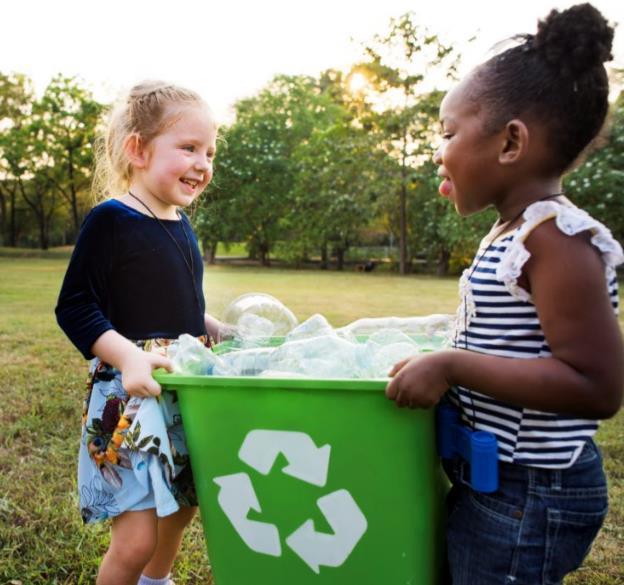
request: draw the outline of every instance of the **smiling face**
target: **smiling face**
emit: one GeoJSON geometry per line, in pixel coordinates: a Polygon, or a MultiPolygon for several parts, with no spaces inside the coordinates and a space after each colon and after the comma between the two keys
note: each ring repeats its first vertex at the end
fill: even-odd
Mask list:
{"type": "Polygon", "coordinates": [[[501,191],[501,167],[499,163],[499,157],[504,141],[503,132],[487,133],[484,128],[484,116],[479,104],[474,102],[469,95],[470,77],[461,83],[446,95],[440,107],[440,115],[443,143],[434,155],[434,162],[439,165],[438,174],[442,179],[439,189],[441,195],[448,198],[453,202],[458,213],[464,216],[477,212],[492,204],[496,204],[501,191]]]}
{"type": "Polygon", "coordinates": [[[134,165],[130,189],[154,210],[157,215],[164,218],[175,218],[176,207],[187,207],[197,198],[212,179],[213,171],[213,161],[216,150],[217,127],[208,108],[201,104],[191,104],[167,113],[169,120],[164,129],[144,148],[139,148],[139,154],[134,165]]]}

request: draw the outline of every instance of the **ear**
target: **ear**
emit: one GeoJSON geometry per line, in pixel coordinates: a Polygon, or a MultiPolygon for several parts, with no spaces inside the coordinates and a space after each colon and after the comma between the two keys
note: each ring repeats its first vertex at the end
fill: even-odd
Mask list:
{"type": "Polygon", "coordinates": [[[148,150],[145,147],[142,139],[138,134],[134,133],[127,137],[124,143],[124,151],[129,161],[133,167],[138,169],[145,168],[147,164],[149,156],[148,150]]]}
{"type": "Polygon", "coordinates": [[[524,122],[518,119],[513,119],[506,124],[503,134],[503,141],[499,155],[499,160],[500,164],[505,165],[515,164],[524,158],[527,152],[529,143],[529,132],[528,128],[524,122]]]}

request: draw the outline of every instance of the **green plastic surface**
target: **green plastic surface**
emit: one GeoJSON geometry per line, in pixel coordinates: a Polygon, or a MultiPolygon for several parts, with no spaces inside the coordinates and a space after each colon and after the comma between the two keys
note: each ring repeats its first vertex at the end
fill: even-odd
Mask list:
{"type": "Polygon", "coordinates": [[[447,486],[436,455],[433,410],[400,410],[384,396],[385,380],[332,380],[245,378],[186,376],[159,373],[155,377],[165,390],[177,390],[199,498],[202,520],[216,585],[433,585],[438,582],[443,541],[443,500],[447,486]],[[290,451],[295,443],[303,441],[305,434],[318,449],[329,444],[326,484],[320,485],[288,475],[288,464],[308,464],[290,451]],[[243,443],[251,444],[265,430],[264,437],[273,437],[278,453],[270,469],[262,473],[241,459],[243,443]],[[243,529],[256,530],[255,522],[274,525],[279,534],[279,554],[253,551],[240,534],[243,529]],[[249,497],[233,505],[244,510],[233,523],[225,510],[237,496],[224,486],[223,477],[240,484],[245,474],[257,498],[257,511],[249,497]],[[313,543],[303,544],[305,560],[285,540],[311,519],[313,543]],[[338,495],[351,502],[330,513],[319,508],[319,497],[338,495]],[[357,539],[347,534],[354,518],[353,503],[365,519],[365,532],[357,539]]]}

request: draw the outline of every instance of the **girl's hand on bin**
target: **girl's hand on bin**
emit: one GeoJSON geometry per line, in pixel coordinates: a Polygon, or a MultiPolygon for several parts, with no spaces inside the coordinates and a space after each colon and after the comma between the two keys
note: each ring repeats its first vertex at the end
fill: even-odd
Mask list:
{"type": "Polygon", "coordinates": [[[448,364],[450,353],[445,351],[440,351],[410,358],[395,364],[389,375],[393,378],[386,387],[386,395],[390,400],[394,400],[399,407],[422,408],[429,408],[437,404],[450,385],[447,380],[448,364]]]}
{"type": "Polygon", "coordinates": [[[159,395],[161,392],[161,387],[152,376],[153,369],[164,368],[169,372],[173,371],[171,360],[165,356],[139,350],[126,362],[122,368],[122,384],[127,393],[131,396],[146,397],[159,395]]]}

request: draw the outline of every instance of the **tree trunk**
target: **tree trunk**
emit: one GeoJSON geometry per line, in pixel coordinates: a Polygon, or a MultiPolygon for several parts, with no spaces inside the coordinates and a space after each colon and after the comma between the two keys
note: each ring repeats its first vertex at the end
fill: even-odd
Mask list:
{"type": "Polygon", "coordinates": [[[216,262],[216,254],[218,246],[218,242],[214,241],[216,242],[213,242],[209,250],[210,260],[209,258],[209,263],[211,264],[215,264],[216,262]]]}
{"type": "Polygon", "coordinates": [[[269,255],[269,246],[263,243],[259,245],[260,258],[262,266],[268,267],[271,265],[269,255]]]}
{"type": "Polygon", "coordinates": [[[18,183],[22,197],[27,204],[33,211],[37,220],[39,235],[39,245],[42,250],[47,250],[49,246],[50,227],[56,206],[56,201],[55,192],[52,190],[50,205],[46,212],[45,199],[45,195],[52,186],[50,180],[42,184],[33,183],[33,189],[34,191],[32,199],[27,196],[22,180],[18,178],[18,183]]]}
{"type": "Polygon", "coordinates": [[[41,250],[48,250],[49,244],[48,230],[46,225],[46,221],[45,214],[42,213],[38,214],[39,232],[39,242],[40,246],[39,246],[41,250]]]}
{"type": "Polygon", "coordinates": [[[209,241],[206,239],[202,239],[203,258],[205,262],[211,265],[214,265],[216,261],[216,254],[218,242],[209,241]]]}
{"type": "Polygon", "coordinates": [[[327,270],[329,266],[329,262],[328,247],[327,242],[324,242],[321,247],[321,259],[320,268],[323,270],[327,270]]]}
{"type": "Polygon", "coordinates": [[[16,212],[16,197],[17,185],[14,181],[12,187],[0,192],[0,197],[1,209],[0,213],[1,217],[2,242],[4,246],[16,247],[17,243],[16,212]]]}
{"type": "Polygon", "coordinates": [[[406,188],[405,184],[402,184],[400,194],[400,274],[407,274],[408,270],[407,259],[407,231],[406,220],[407,222],[406,213],[406,188]]]}
{"type": "Polygon", "coordinates": [[[401,186],[399,195],[400,227],[399,241],[400,251],[400,274],[404,275],[408,273],[407,229],[407,140],[407,128],[404,129],[402,158],[401,165],[401,186]]]}
{"type": "Polygon", "coordinates": [[[336,251],[336,266],[338,271],[343,271],[344,267],[344,263],[345,249],[343,248],[337,248],[336,251]]]}
{"type": "Polygon", "coordinates": [[[70,194],[70,202],[73,224],[72,242],[76,239],[80,228],[80,224],[78,210],[77,193],[75,181],[75,176],[73,158],[73,149],[69,148],[67,157],[70,194]]]}
{"type": "Polygon", "coordinates": [[[444,276],[448,274],[451,253],[447,250],[442,250],[439,255],[436,268],[436,272],[437,276],[444,276]]]}
{"type": "Polygon", "coordinates": [[[77,201],[77,197],[72,187],[72,206],[73,228],[71,238],[72,242],[75,242],[80,228],[80,223],[78,209],[77,201]]]}
{"type": "Polygon", "coordinates": [[[10,216],[10,226],[9,245],[16,248],[18,239],[17,235],[16,216],[16,188],[14,188],[11,193],[10,216]]]}
{"type": "Polygon", "coordinates": [[[7,202],[4,194],[0,188],[0,225],[1,245],[7,245],[8,240],[7,213],[7,202]]]}

